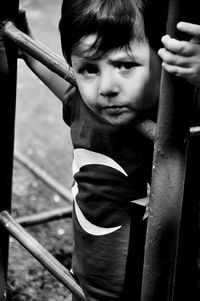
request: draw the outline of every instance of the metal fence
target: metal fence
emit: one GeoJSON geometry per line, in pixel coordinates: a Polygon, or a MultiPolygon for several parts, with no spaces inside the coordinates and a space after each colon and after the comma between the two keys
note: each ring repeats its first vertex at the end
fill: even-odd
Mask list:
{"type": "MultiPolygon", "coordinates": [[[[198,152],[192,151],[199,145],[199,127],[191,127],[188,111],[191,107],[191,100],[193,93],[191,86],[181,79],[167,74],[163,69],[162,74],[159,107],[157,125],[149,120],[137,125],[138,130],[154,142],[154,155],[152,167],[152,177],[150,203],[144,262],[141,301],[157,301],[178,300],[182,297],[190,296],[191,301],[195,292],[193,272],[197,259],[197,254],[190,251],[197,248],[198,201],[200,196],[197,176],[200,165],[200,159],[198,159],[198,152]],[[194,240],[190,233],[195,233],[194,240]]],[[[71,214],[71,207],[63,211],[59,210],[22,218],[15,221],[10,214],[11,204],[13,157],[16,88],[17,52],[16,45],[24,49],[53,71],[74,85],[76,84],[72,71],[63,59],[41,43],[33,40],[15,27],[11,20],[18,14],[18,1],[2,0],[0,6],[0,61],[1,104],[3,113],[6,118],[2,118],[1,131],[1,136],[5,138],[4,131],[6,127],[6,140],[2,148],[1,163],[1,191],[2,199],[0,203],[0,231],[1,235],[0,248],[0,300],[6,300],[6,284],[8,260],[8,245],[9,233],[13,236],[63,284],[82,300],[86,300],[84,293],[71,276],[68,270],[63,266],[33,238],[29,234],[22,226],[26,226],[65,217],[71,214]]],[[[172,37],[177,35],[175,23],[188,9],[180,9],[180,5],[184,6],[182,1],[170,0],[169,5],[169,15],[166,30],[172,37]]],[[[59,188],[49,179],[49,185],[59,188]]]]}

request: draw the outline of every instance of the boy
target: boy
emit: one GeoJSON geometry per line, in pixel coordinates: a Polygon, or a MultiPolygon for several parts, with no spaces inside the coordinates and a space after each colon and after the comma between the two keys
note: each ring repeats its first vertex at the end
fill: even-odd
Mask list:
{"type": "MultiPolygon", "coordinates": [[[[147,196],[147,185],[150,181],[153,146],[151,142],[139,134],[134,127],[135,123],[147,117],[155,120],[159,91],[161,63],[156,51],[158,46],[158,37],[154,37],[153,25],[146,23],[143,17],[149,9],[142,0],[86,0],[63,0],[62,14],[59,26],[60,30],[63,53],[68,63],[73,69],[78,88],[72,87],[57,75],[48,70],[37,61],[24,53],[24,58],[27,64],[63,103],[63,118],[70,127],[74,151],[73,172],[75,181],[72,189],[74,200],[73,222],[74,226],[74,248],[72,264],[73,272],[84,291],[88,300],[129,300],[131,291],[135,301],[139,300],[142,271],[148,200],[147,196]]],[[[171,63],[161,49],[160,54],[165,61],[165,69],[171,63]]],[[[166,37],[163,41],[167,46],[166,37]]]]}

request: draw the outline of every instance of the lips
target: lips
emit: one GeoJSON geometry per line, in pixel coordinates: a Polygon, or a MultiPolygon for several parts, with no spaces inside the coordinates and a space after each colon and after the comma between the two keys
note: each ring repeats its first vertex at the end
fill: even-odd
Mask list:
{"type": "Polygon", "coordinates": [[[108,112],[112,114],[120,114],[128,111],[128,108],[124,106],[120,106],[115,105],[111,106],[105,106],[103,109],[108,112]]]}

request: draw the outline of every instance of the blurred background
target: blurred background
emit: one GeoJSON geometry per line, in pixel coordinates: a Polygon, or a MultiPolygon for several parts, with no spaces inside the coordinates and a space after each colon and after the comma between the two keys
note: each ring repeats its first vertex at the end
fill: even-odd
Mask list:
{"type": "MultiPolygon", "coordinates": [[[[62,107],[61,103],[35,75],[30,71],[22,60],[18,60],[17,104],[16,115],[15,148],[31,160],[40,167],[44,169],[53,177],[62,184],[70,189],[71,183],[71,141],[69,135],[69,130],[62,119],[62,107]]],[[[19,5],[26,10],[29,23],[35,37],[56,53],[62,55],[61,51],[59,31],[58,30],[58,24],[60,17],[61,0],[21,0],[19,5]]]]}

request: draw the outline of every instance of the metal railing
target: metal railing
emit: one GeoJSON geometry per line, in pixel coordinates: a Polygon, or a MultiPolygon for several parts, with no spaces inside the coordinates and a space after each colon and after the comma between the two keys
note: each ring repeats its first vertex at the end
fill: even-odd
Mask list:
{"type": "MultiPolygon", "coordinates": [[[[157,126],[153,121],[148,120],[136,126],[145,136],[154,141],[154,157],[153,161],[150,206],[146,242],[141,301],[170,301],[174,300],[176,285],[177,263],[180,249],[179,236],[181,224],[183,202],[189,201],[185,185],[194,186],[185,174],[188,169],[187,155],[190,136],[199,137],[199,127],[190,127],[188,116],[188,111],[192,94],[191,87],[181,80],[169,75],[163,70],[162,75],[159,108],[157,126]]],[[[21,225],[27,226],[44,222],[70,215],[72,210],[67,208],[60,212],[59,210],[29,217],[20,218],[17,223],[10,215],[11,199],[12,165],[13,157],[14,123],[16,88],[16,71],[17,49],[9,46],[11,42],[22,48],[53,71],[74,85],[76,84],[72,71],[64,60],[41,43],[32,39],[16,28],[11,21],[4,22],[18,13],[18,1],[13,1],[4,0],[5,11],[0,13],[2,24],[0,41],[3,46],[0,55],[3,64],[0,68],[0,75],[5,82],[5,91],[2,92],[4,111],[11,116],[7,122],[7,126],[9,130],[9,140],[5,146],[6,153],[3,157],[5,166],[3,170],[2,184],[5,195],[0,207],[1,211],[0,218],[1,227],[0,260],[0,300],[6,300],[5,293],[8,258],[8,232],[12,235],[62,283],[82,300],[86,300],[82,290],[71,277],[69,272],[63,266],[23,229],[21,225]],[[12,95],[6,95],[8,84],[12,95]],[[8,54],[12,50],[12,58],[8,54]],[[11,6],[14,11],[9,11],[11,6]]],[[[170,0],[167,32],[173,36],[177,34],[175,25],[179,19],[181,1],[170,0]]],[[[196,200],[199,196],[196,188],[195,193],[196,200]]],[[[189,171],[189,177],[194,176],[189,171]]]]}

